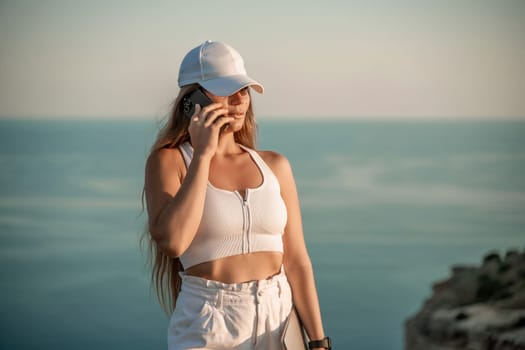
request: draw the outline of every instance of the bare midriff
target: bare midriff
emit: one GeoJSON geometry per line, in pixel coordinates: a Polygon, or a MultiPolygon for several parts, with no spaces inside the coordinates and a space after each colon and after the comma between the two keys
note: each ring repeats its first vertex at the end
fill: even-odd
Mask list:
{"type": "Polygon", "coordinates": [[[283,259],[283,254],[278,252],[257,252],[253,253],[231,256],[195,265],[185,270],[186,274],[201,277],[210,280],[219,281],[225,283],[237,283],[267,279],[279,273],[280,271],[283,259]]]}

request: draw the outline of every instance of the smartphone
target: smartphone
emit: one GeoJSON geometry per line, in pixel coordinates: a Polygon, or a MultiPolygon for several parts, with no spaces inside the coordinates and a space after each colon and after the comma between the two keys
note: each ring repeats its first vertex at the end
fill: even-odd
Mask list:
{"type": "Polygon", "coordinates": [[[183,112],[186,117],[189,118],[194,114],[196,104],[199,104],[202,108],[214,102],[200,89],[197,89],[186,96],[183,100],[183,112]]]}

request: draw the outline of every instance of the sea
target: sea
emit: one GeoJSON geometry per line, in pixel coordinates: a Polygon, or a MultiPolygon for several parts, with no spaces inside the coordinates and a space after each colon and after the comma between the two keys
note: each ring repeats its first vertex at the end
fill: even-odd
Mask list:
{"type": "MultiPolygon", "coordinates": [[[[515,120],[339,120],[297,119],[259,119],[258,148],[274,150],[285,155],[292,165],[300,199],[305,237],[314,270],[325,329],[337,350],[400,350],[404,348],[404,324],[432,294],[432,284],[448,278],[453,265],[477,265],[489,251],[504,254],[509,250],[524,250],[525,243],[525,121],[515,120]]],[[[145,226],[146,214],[141,205],[145,160],[162,120],[86,119],[66,120],[54,119],[4,120],[0,124],[0,349],[74,349],[78,350],[107,349],[167,349],[166,332],[168,317],[162,310],[151,287],[146,251],[140,248],[139,239],[145,226]]]]}

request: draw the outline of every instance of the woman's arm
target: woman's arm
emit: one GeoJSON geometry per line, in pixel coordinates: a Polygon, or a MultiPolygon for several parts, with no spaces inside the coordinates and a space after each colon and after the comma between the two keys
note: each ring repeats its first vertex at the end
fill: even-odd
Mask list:
{"type": "Polygon", "coordinates": [[[146,164],[145,185],[149,229],[153,239],[158,243],[160,248],[170,256],[178,257],[185,251],[192,241],[200,223],[204,205],[206,189],[209,171],[210,158],[203,156],[195,156],[192,160],[185,176],[183,176],[183,170],[185,166],[184,160],[179,150],[175,149],[161,149],[150,156],[146,164]]]}
{"type": "Polygon", "coordinates": [[[281,189],[281,194],[286,205],[288,218],[283,238],[284,248],[284,256],[283,260],[284,268],[292,290],[293,301],[305,328],[309,338],[313,340],[321,339],[325,337],[318,298],[311,261],[305,244],[303,232],[299,201],[296,186],[291,167],[287,159],[283,156],[274,152],[261,152],[261,155],[270,166],[276,175],[279,181],[281,189]]]}
{"type": "Polygon", "coordinates": [[[222,126],[234,119],[230,117],[218,118],[228,111],[220,103],[214,103],[202,109],[197,104],[195,114],[191,117],[188,129],[191,136],[194,153],[186,175],[184,176],[185,163],[181,153],[178,149],[161,149],[151,154],[146,163],[145,184],[148,213],[148,223],[150,232],[153,238],[168,255],[177,257],[183,254],[192,242],[201,221],[204,205],[211,160],[216,152],[220,130],[222,126]]]}

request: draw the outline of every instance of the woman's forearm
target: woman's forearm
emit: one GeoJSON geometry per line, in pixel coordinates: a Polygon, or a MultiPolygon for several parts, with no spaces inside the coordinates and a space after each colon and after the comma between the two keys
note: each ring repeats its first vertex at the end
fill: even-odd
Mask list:
{"type": "Polygon", "coordinates": [[[297,264],[290,264],[291,266],[285,265],[285,269],[292,291],[294,305],[298,312],[309,338],[313,340],[321,339],[325,337],[322,321],[319,303],[312,266],[310,260],[297,264]]]}

